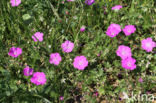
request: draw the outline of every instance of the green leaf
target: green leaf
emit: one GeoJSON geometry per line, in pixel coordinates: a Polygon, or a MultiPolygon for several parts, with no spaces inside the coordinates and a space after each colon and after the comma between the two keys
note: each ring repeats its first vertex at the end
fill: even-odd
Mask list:
{"type": "Polygon", "coordinates": [[[24,14],[22,17],[24,21],[31,19],[31,16],[28,14],[24,14]]]}

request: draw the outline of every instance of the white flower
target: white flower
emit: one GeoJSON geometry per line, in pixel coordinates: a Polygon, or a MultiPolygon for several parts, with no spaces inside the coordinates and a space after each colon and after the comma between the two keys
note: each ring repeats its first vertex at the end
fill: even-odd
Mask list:
{"type": "Polygon", "coordinates": [[[50,45],[47,47],[51,48],[51,45],[50,45]]]}
{"type": "Polygon", "coordinates": [[[121,99],[129,99],[128,95],[126,94],[128,93],[123,92],[124,97],[121,99]]]}
{"type": "Polygon", "coordinates": [[[61,83],[65,83],[65,79],[66,80],[64,77],[62,80],[61,78],[61,83]]]}

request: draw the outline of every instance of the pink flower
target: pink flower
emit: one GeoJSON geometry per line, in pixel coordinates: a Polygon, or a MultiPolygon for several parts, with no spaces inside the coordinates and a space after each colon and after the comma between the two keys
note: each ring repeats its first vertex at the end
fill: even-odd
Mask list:
{"type": "Polygon", "coordinates": [[[152,92],[148,91],[145,93],[149,94],[152,92]]]}
{"type": "Polygon", "coordinates": [[[155,46],[156,48],[156,42],[152,41],[152,38],[149,37],[141,41],[141,45],[142,49],[148,51],[146,52],[151,52],[152,51],[155,46]]]}
{"type": "Polygon", "coordinates": [[[63,96],[59,96],[61,97],[59,98],[61,101],[65,99],[64,98],[63,96]]]}
{"type": "Polygon", "coordinates": [[[125,28],[123,29],[123,33],[124,32],[126,36],[130,35],[136,31],[136,29],[134,25],[129,25],[125,26],[125,28]]]}
{"type": "Polygon", "coordinates": [[[63,1],[60,3],[64,4],[64,1],[63,1]]]}
{"type": "Polygon", "coordinates": [[[36,32],[32,37],[32,38],[35,42],[39,41],[42,42],[43,40],[43,36],[44,34],[40,32],[36,32]]]}
{"type": "Polygon", "coordinates": [[[14,57],[15,58],[22,54],[22,49],[17,47],[14,47],[10,48],[8,55],[14,57]]]}
{"type": "Polygon", "coordinates": [[[88,61],[85,56],[78,56],[74,58],[74,63],[73,61],[74,68],[78,69],[79,70],[84,70],[88,65],[88,61]]]}
{"type": "Polygon", "coordinates": [[[21,0],[10,0],[11,6],[14,7],[19,5],[20,3],[21,5],[21,0]]]}
{"type": "Polygon", "coordinates": [[[80,29],[81,32],[84,32],[85,30],[85,26],[83,25],[80,29]]]}
{"type": "Polygon", "coordinates": [[[62,43],[61,47],[64,52],[68,53],[72,51],[74,47],[74,43],[73,43],[70,41],[67,40],[63,43],[62,43]]]}
{"type": "Polygon", "coordinates": [[[128,58],[126,57],[131,57],[132,55],[131,50],[128,46],[122,45],[120,45],[117,50],[116,52],[117,56],[119,56],[123,59],[128,58]]]}
{"type": "Polygon", "coordinates": [[[136,68],[136,63],[135,65],[136,60],[134,58],[130,57],[129,57],[125,59],[122,59],[121,64],[122,62],[122,66],[124,69],[133,70],[136,68]]]}
{"type": "Polygon", "coordinates": [[[42,72],[35,72],[33,75],[32,79],[31,77],[31,82],[37,85],[44,85],[46,82],[46,75],[42,72]]]}
{"type": "Polygon", "coordinates": [[[112,6],[112,10],[119,10],[123,7],[121,5],[117,5],[113,7],[112,6]]]}
{"type": "Polygon", "coordinates": [[[141,78],[139,78],[139,82],[142,83],[143,81],[143,79],[141,78]]]}
{"type": "Polygon", "coordinates": [[[30,67],[28,66],[24,68],[23,71],[23,72],[25,76],[29,76],[33,74],[33,69],[32,68],[28,68],[30,67]]]}
{"type": "Polygon", "coordinates": [[[101,54],[99,53],[97,54],[98,58],[101,54]]]}
{"type": "Polygon", "coordinates": [[[59,65],[59,63],[60,63],[62,59],[59,53],[51,53],[50,56],[50,60],[49,61],[50,63],[55,65],[59,65]]]}
{"type": "Polygon", "coordinates": [[[118,24],[111,24],[108,28],[106,32],[106,36],[107,35],[110,37],[114,37],[118,35],[121,31],[120,25],[118,24]]]}
{"type": "Polygon", "coordinates": [[[92,0],[85,0],[85,4],[90,5],[91,5],[96,1],[92,0]]]}
{"type": "Polygon", "coordinates": [[[97,97],[99,94],[100,93],[96,92],[92,95],[95,96],[97,97]]]}

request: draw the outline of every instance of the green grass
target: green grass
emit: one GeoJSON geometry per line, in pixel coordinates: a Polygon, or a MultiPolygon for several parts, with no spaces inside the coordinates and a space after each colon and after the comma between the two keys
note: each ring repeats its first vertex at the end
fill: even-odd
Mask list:
{"type": "Polygon", "coordinates": [[[11,7],[9,0],[0,0],[0,103],[52,103],[65,102],[70,103],[82,101],[88,103],[94,103],[104,101],[116,103],[119,102],[119,98],[124,91],[130,95],[132,91],[136,94],[140,92],[144,94],[148,91],[152,94],[156,93],[155,81],[156,77],[155,75],[156,71],[156,49],[154,48],[153,52],[148,53],[141,49],[141,40],[148,37],[152,37],[156,42],[156,10],[154,0],[98,0],[91,6],[85,5],[84,0],[78,0],[74,2],[65,2],[63,5],[61,0],[22,0],[22,3],[17,7],[11,7]],[[115,52],[120,44],[129,46],[132,50],[133,57],[137,60],[137,68],[132,71],[126,70],[121,67],[121,59],[117,56],[115,52]],[[113,38],[108,37],[105,33],[106,29],[112,23],[120,24],[123,29],[125,25],[131,24],[136,26],[136,32],[130,36],[126,36],[121,32],[117,37],[113,38]],[[30,82],[30,77],[25,77],[23,74],[23,68],[28,64],[35,72],[40,71],[46,73],[47,83],[42,86],[36,86],[30,82]],[[73,67],[73,62],[74,56],[85,55],[89,62],[89,66],[83,71],[79,71],[73,67]],[[58,67],[49,63],[49,54],[55,52],[59,52],[63,59],[58,67]],[[75,43],[74,50],[68,54],[62,52],[61,45],[65,40],[69,40],[75,43]],[[13,58],[8,55],[8,51],[13,46],[20,47],[23,51],[22,55],[17,58],[13,58]],[[34,42],[31,37],[34,33],[39,31],[44,33],[44,38],[43,42],[34,42]],[[123,5],[123,8],[117,12],[112,11],[111,8],[118,4],[123,5]],[[80,26],[85,25],[87,30],[81,34],[80,30],[80,26]],[[143,83],[139,83],[138,80],[141,76],[144,79],[143,83]],[[98,97],[92,96],[97,90],[99,93],[98,97]],[[64,101],[59,100],[59,96],[64,96],[64,101]],[[147,68],[147,62],[150,62],[149,66],[147,68]],[[121,73],[122,78],[117,77],[121,73]],[[65,14],[67,10],[70,14],[65,14]],[[100,52],[101,56],[97,56],[100,52]],[[107,9],[102,9],[107,6],[107,9]]]}

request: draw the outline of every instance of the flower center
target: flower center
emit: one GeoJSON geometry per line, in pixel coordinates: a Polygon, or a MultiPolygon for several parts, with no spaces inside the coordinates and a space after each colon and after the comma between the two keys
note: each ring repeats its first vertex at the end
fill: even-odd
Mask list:
{"type": "Polygon", "coordinates": [[[129,34],[131,31],[132,30],[128,30],[129,34]]]}
{"type": "Polygon", "coordinates": [[[28,71],[25,73],[29,74],[29,71],[28,71]]]}
{"type": "Polygon", "coordinates": [[[114,33],[113,31],[112,35],[116,34],[114,33]]]}
{"type": "Polygon", "coordinates": [[[17,55],[17,51],[14,51],[14,55],[17,55]]]}
{"type": "Polygon", "coordinates": [[[152,45],[150,43],[146,43],[146,46],[149,47],[152,45]]]}
{"type": "Polygon", "coordinates": [[[39,77],[37,81],[40,82],[41,82],[41,79],[39,77]]]}
{"type": "Polygon", "coordinates": [[[57,61],[57,58],[54,58],[54,62],[57,61]]]}
{"type": "Polygon", "coordinates": [[[83,63],[83,61],[79,61],[79,65],[82,65],[83,63]]]}
{"type": "Polygon", "coordinates": [[[123,50],[122,55],[125,55],[127,53],[124,51],[123,50]]]}
{"type": "Polygon", "coordinates": [[[129,62],[127,65],[130,67],[133,65],[129,62]]]}

